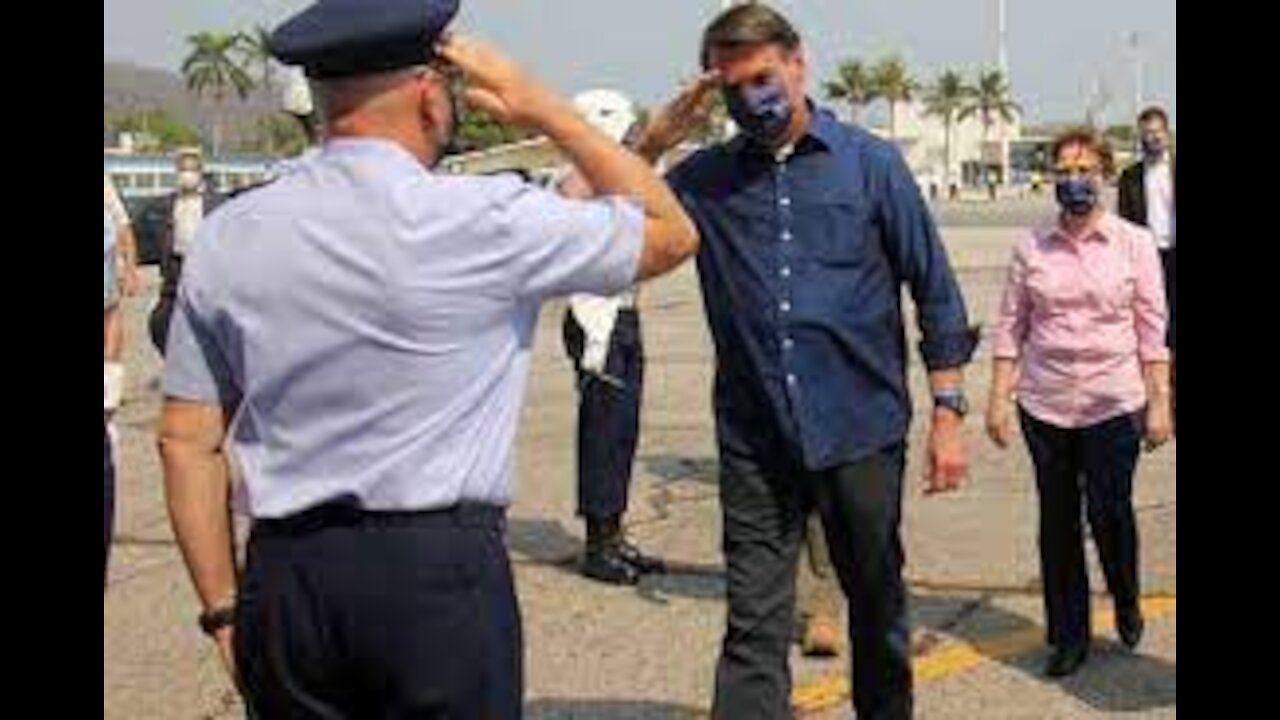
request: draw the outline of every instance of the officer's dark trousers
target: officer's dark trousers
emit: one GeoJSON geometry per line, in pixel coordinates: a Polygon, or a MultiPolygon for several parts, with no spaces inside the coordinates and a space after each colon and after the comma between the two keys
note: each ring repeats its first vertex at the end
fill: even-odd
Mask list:
{"type": "Polygon", "coordinates": [[[564,333],[566,348],[577,369],[579,401],[577,458],[579,516],[595,520],[608,520],[623,515],[627,508],[635,454],[638,445],[644,374],[644,358],[639,316],[634,310],[621,310],[611,339],[605,374],[622,383],[620,387],[581,370],[581,360],[585,340],[583,332],[571,313],[566,314],[564,333]]]}
{"type": "Polygon", "coordinates": [[[903,720],[912,716],[912,683],[907,595],[902,575],[904,556],[900,533],[905,450],[900,445],[862,460],[822,472],[809,472],[779,457],[746,457],[722,446],[721,498],[724,518],[724,550],[727,564],[728,626],[717,673],[713,717],[717,720],[788,720],[791,716],[791,679],[788,662],[795,615],[797,563],[809,513],[815,508],[820,514],[835,570],[849,602],[853,700],[860,720],[903,720]]]}
{"type": "Polygon", "coordinates": [[[1137,417],[1126,415],[1089,428],[1062,429],[1036,419],[1024,411],[1020,414],[1024,433],[1035,467],[1040,506],[1040,550],[1049,644],[1059,648],[1085,646],[1091,638],[1090,588],[1085,553],[1083,518],[1087,516],[1108,586],[1117,608],[1136,609],[1139,598],[1138,556],[1139,543],[1132,497],[1133,481],[1140,450],[1141,432],[1137,417]]]}
{"type": "Polygon", "coordinates": [[[502,510],[469,505],[449,511],[412,514],[372,514],[330,505],[286,521],[256,522],[251,536],[236,621],[236,655],[246,697],[255,717],[265,720],[304,718],[451,720],[515,720],[521,717],[522,675],[521,627],[506,546],[502,510]]]}

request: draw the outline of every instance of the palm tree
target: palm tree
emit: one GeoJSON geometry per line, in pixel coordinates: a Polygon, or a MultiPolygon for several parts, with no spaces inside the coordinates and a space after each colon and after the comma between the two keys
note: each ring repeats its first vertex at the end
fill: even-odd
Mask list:
{"type": "Polygon", "coordinates": [[[926,106],[926,115],[943,119],[945,130],[944,187],[951,188],[952,184],[954,127],[958,119],[975,90],[968,86],[960,74],[949,69],[941,74],[924,99],[926,106]]]}
{"type": "Polygon", "coordinates": [[[239,34],[225,34],[204,32],[187,37],[191,50],[181,66],[188,90],[200,98],[212,97],[214,106],[213,118],[213,151],[215,155],[220,151],[221,129],[217,110],[232,91],[242,101],[248,98],[255,86],[252,76],[241,66],[236,57],[241,40],[239,34]]]}
{"type": "Polygon", "coordinates": [[[824,85],[825,94],[829,100],[846,102],[850,109],[850,119],[856,123],[862,109],[874,99],[872,79],[865,65],[860,61],[845,61],[838,67],[836,80],[827,81],[824,85]]]}
{"type": "Polygon", "coordinates": [[[247,71],[253,72],[260,87],[269,93],[274,87],[274,77],[277,66],[269,49],[270,32],[265,26],[257,25],[250,30],[238,33],[236,37],[236,49],[240,59],[240,65],[247,71]]]}
{"type": "Polygon", "coordinates": [[[897,140],[897,114],[898,104],[912,101],[919,87],[911,76],[903,60],[897,56],[890,56],[878,62],[871,72],[873,95],[883,99],[890,105],[890,140],[897,140]]]}
{"type": "MultiPolygon", "coordinates": [[[[997,117],[1005,124],[1012,123],[1021,109],[1011,98],[1009,85],[1003,74],[998,71],[989,71],[981,74],[976,87],[966,106],[960,113],[961,121],[978,114],[983,125],[983,146],[988,145],[991,128],[995,123],[997,117]]],[[[1002,178],[1008,180],[1008,160],[1007,153],[1002,152],[1001,163],[1002,178]]]]}

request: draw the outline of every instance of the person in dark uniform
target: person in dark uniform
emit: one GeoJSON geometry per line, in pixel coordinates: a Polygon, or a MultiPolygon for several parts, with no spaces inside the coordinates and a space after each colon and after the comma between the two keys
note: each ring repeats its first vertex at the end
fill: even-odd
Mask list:
{"type": "MultiPolygon", "coordinates": [[[[570,298],[563,325],[564,344],[575,369],[579,398],[577,442],[578,513],[586,525],[586,543],[580,570],[584,576],[607,584],[635,585],[644,574],[664,571],[664,563],[641,552],[625,535],[623,521],[628,505],[639,435],[644,385],[644,349],[637,288],[631,288],[612,297],[578,293],[570,298]]],[[[637,114],[630,100],[616,91],[592,90],[574,96],[574,107],[596,127],[620,143],[636,128],[637,114]]]]}

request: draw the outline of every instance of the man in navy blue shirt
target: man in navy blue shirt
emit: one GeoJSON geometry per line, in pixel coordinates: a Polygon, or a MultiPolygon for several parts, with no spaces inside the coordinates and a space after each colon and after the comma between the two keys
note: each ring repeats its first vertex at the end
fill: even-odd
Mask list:
{"type": "MultiPolygon", "coordinates": [[[[671,171],[670,182],[703,235],[698,265],[706,311],[717,353],[715,408],[721,466],[729,619],[717,676],[714,717],[723,720],[771,720],[791,717],[788,645],[794,618],[796,564],[808,514],[820,512],[842,587],[850,601],[854,704],[862,720],[909,718],[912,713],[910,645],[900,528],[906,441],[911,416],[901,287],[906,286],[914,299],[935,406],[926,457],[926,493],[957,489],[967,471],[962,370],[977,345],[960,290],[919,188],[896,148],[859,129],[842,124],[805,96],[807,69],[798,34],[778,12],[755,2],[729,10],[710,25],[703,38],[701,91],[718,86],[740,135],[696,154],[671,171]]],[[[656,119],[641,139],[641,153],[653,158],[678,143],[695,120],[693,90],[656,119]]]]}

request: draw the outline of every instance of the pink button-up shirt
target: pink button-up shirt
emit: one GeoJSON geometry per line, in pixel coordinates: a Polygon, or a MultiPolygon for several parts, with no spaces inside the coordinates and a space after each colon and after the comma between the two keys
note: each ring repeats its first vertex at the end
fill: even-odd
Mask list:
{"type": "Polygon", "coordinates": [[[996,358],[1019,360],[1018,398],[1021,406],[1038,420],[1064,428],[1088,427],[1143,408],[1148,401],[1141,363],[1168,361],[1166,342],[1167,311],[1161,266],[1154,239],[1148,231],[1107,212],[1091,233],[1073,241],[1056,225],[1032,231],[1015,250],[995,331],[994,348],[996,358]]]}

